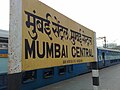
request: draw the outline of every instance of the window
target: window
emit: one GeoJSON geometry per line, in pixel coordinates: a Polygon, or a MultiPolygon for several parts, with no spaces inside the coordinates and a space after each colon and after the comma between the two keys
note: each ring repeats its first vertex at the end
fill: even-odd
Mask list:
{"type": "Polygon", "coordinates": [[[102,59],[105,60],[105,52],[102,52],[102,59]]]}
{"type": "Polygon", "coordinates": [[[54,73],[54,68],[52,67],[53,68],[48,68],[44,70],[43,74],[43,78],[45,78],[45,79],[53,77],[54,73]]]}
{"type": "Polygon", "coordinates": [[[59,73],[58,71],[59,75],[64,75],[66,71],[66,66],[60,66],[59,69],[59,73]]]}
{"type": "Polygon", "coordinates": [[[33,71],[27,71],[23,73],[23,83],[25,83],[33,81],[37,78],[36,74],[36,70],[31,70],[33,71]]]}
{"type": "Polygon", "coordinates": [[[105,67],[105,52],[102,52],[102,63],[105,67]]]}

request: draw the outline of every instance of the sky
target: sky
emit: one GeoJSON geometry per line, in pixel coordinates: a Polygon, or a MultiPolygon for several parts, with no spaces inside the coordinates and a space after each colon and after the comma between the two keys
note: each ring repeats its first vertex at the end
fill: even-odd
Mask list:
{"type": "MultiPolygon", "coordinates": [[[[88,28],[96,32],[96,36],[98,37],[102,37],[106,36],[107,42],[108,43],[118,43],[116,44],[120,45],[120,11],[120,1],[118,0],[39,0],[42,2],[56,10],[66,16],[88,28]]],[[[0,17],[0,29],[9,30],[9,0],[0,0],[0,12],[1,10],[0,17]]],[[[97,39],[98,43],[102,44],[104,43],[103,40],[98,40],[97,39]]]]}

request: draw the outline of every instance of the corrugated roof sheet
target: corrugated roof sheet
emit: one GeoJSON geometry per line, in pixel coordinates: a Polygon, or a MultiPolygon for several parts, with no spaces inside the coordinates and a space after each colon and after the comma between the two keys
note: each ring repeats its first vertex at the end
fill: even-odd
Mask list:
{"type": "Polygon", "coordinates": [[[9,31],[3,30],[0,29],[0,37],[9,37],[9,31]]]}

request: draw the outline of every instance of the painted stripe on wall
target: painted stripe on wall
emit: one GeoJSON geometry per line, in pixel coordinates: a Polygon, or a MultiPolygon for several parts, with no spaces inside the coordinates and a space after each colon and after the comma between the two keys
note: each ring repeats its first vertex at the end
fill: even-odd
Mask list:
{"type": "Polygon", "coordinates": [[[8,54],[0,54],[0,58],[8,58],[8,54]]]}
{"type": "Polygon", "coordinates": [[[92,76],[95,77],[99,77],[99,70],[92,70],[92,76]]]}
{"type": "Polygon", "coordinates": [[[93,86],[93,90],[99,90],[98,87],[99,86],[93,86]]]}
{"type": "Polygon", "coordinates": [[[98,86],[99,86],[99,77],[92,77],[93,83],[93,85],[98,86]]]}

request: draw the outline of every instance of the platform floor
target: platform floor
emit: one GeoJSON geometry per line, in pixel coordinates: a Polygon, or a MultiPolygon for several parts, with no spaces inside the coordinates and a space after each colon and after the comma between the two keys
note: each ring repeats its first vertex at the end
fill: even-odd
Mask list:
{"type": "MultiPolygon", "coordinates": [[[[92,83],[92,75],[91,73],[87,73],[87,74],[82,75],[66,80],[53,84],[37,89],[35,90],[93,90],[92,83]]],[[[99,90],[120,90],[120,64],[112,66],[111,66],[100,70],[100,83],[99,90]]]]}

